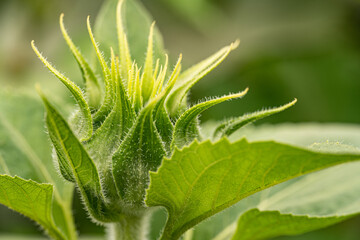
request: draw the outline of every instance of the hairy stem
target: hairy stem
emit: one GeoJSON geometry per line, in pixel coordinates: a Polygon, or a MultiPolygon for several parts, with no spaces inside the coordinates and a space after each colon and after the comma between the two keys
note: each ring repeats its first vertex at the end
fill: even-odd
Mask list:
{"type": "Polygon", "coordinates": [[[129,216],[123,215],[123,216],[119,222],[114,223],[110,224],[107,226],[108,236],[107,240],[147,240],[148,226],[149,219],[150,215],[150,213],[145,213],[145,214],[138,216],[129,216]]]}

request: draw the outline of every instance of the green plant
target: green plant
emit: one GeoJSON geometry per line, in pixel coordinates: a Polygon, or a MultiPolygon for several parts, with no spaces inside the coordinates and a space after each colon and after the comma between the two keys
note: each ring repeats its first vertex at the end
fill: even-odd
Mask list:
{"type": "MultiPolygon", "coordinates": [[[[0,177],[1,185],[0,202],[39,223],[49,236],[55,239],[76,239],[77,235],[71,211],[72,196],[74,187],[78,189],[87,212],[93,221],[106,227],[109,239],[145,239],[150,226],[150,216],[157,206],[166,207],[168,218],[160,239],[178,239],[185,233],[184,239],[195,239],[194,234],[198,234],[197,239],[208,239],[200,231],[190,230],[204,220],[241,201],[254,194],[275,185],[306,174],[342,163],[360,160],[360,154],[356,149],[340,144],[327,143],[316,145],[320,150],[300,148],[272,141],[249,142],[245,139],[229,142],[228,137],[244,126],[259,119],[282,111],[295,104],[296,100],[281,107],[255,112],[217,124],[210,132],[210,137],[204,137],[201,132],[198,115],[210,107],[222,102],[244,96],[247,90],[234,94],[206,100],[190,107],[187,100],[188,92],[196,83],[224,60],[238,45],[237,41],[222,49],[210,57],[181,73],[181,55],[171,71],[167,57],[158,41],[154,43],[155,25],[151,24],[144,65],[140,67],[138,58],[132,56],[121,13],[123,2],[119,0],[116,17],[119,56],[110,48],[110,65],[106,60],[94,38],[88,17],[88,31],[102,71],[102,78],[98,77],[67,34],[63,22],[63,14],[60,18],[61,31],[80,67],[85,83],[85,91],[54,68],[41,54],[32,42],[33,49],[43,63],[69,90],[77,103],[77,107],[68,122],[39,90],[40,95],[46,108],[46,125],[54,150],[54,159],[59,175],[49,166],[45,166],[26,143],[22,144],[23,151],[30,155],[31,164],[37,169],[36,176],[26,180],[12,175],[9,171],[0,177]],[[331,153],[325,148],[335,148],[344,153],[331,153]]],[[[247,207],[235,213],[241,214],[239,219],[220,231],[213,239],[249,239],[266,238],[286,234],[297,234],[330,225],[353,216],[356,212],[349,213],[338,216],[335,211],[325,216],[309,216],[267,210],[263,201],[261,207],[247,207]]],[[[14,129],[11,133],[14,138],[22,139],[14,129]]],[[[137,3],[129,0],[130,5],[139,11],[137,3]]],[[[116,1],[109,1],[108,11],[116,1]]],[[[2,161],[3,170],[8,169],[7,165],[2,161]]],[[[9,124],[6,119],[2,119],[3,125],[9,124]]]]}

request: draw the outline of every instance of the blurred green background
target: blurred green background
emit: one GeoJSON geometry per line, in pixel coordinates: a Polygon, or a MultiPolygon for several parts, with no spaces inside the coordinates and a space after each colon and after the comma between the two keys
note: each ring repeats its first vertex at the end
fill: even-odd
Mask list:
{"type": "MultiPolygon", "coordinates": [[[[195,102],[205,97],[239,91],[247,87],[251,89],[244,99],[222,104],[202,114],[202,120],[214,119],[220,120],[226,117],[236,116],[265,107],[278,106],[298,97],[298,102],[295,107],[264,121],[273,123],[284,122],[327,122],[360,123],[360,2],[355,0],[200,0],[143,0],[144,4],[153,16],[164,38],[164,44],[174,62],[179,53],[183,53],[183,67],[188,67],[236,39],[241,39],[240,47],[215,71],[197,84],[191,94],[191,101],[195,102]]],[[[65,13],[65,23],[70,34],[85,55],[91,56],[91,46],[87,35],[85,19],[87,15],[91,15],[93,21],[103,1],[97,0],[0,0],[0,87],[12,91],[25,91],[35,95],[34,84],[38,81],[59,105],[65,101],[71,101],[65,88],[38,61],[30,46],[30,41],[34,39],[46,57],[75,82],[81,83],[81,76],[75,61],[62,38],[57,21],[61,12],[65,13]]],[[[297,237],[283,239],[360,239],[360,218],[356,218],[327,229],[297,237]]],[[[30,221],[2,207],[0,207],[0,233],[27,233],[38,234],[37,230],[30,221]]],[[[77,225],[81,234],[102,233],[102,229],[90,223],[83,211],[80,203],[76,199],[74,208],[77,219],[77,225]]]]}

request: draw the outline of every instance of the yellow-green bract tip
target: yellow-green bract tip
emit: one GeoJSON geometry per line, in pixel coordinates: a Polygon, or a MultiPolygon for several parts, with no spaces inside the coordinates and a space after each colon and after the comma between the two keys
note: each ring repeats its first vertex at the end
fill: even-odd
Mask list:
{"type": "Polygon", "coordinates": [[[242,97],[247,94],[247,93],[249,89],[248,86],[246,89],[238,93],[231,95],[230,94],[231,98],[238,98],[242,97]]]}
{"type": "Polygon", "coordinates": [[[297,98],[294,98],[294,100],[284,106],[290,106],[294,105],[297,101],[297,98]]]}
{"type": "Polygon", "coordinates": [[[237,48],[239,46],[240,42],[239,38],[238,40],[237,38],[231,45],[231,49],[233,50],[237,48]]]}

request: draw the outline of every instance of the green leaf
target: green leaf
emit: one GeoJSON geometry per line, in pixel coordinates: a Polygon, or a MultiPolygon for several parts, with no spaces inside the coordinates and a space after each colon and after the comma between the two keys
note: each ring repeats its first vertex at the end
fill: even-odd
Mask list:
{"type": "Polygon", "coordinates": [[[121,144],[118,150],[113,157],[113,173],[118,192],[119,192],[121,197],[131,204],[135,204],[139,206],[143,206],[143,199],[145,194],[145,190],[148,185],[149,171],[155,171],[161,163],[162,158],[165,154],[165,150],[162,142],[153,120],[153,110],[156,103],[156,100],[149,103],[139,114],[133,126],[121,144]]]}
{"type": "MultiPolygon", "coordinates": [[[[360,148],[360,126],[355,124],[318,123],[281,123],[283,124],[269,125],[269,124],[257,126],[249,125],[240,129],[228,138],[232,141],[245,137],[250,141],[274,140],[278,142],[286,143],[303,147],[307,147],[317,142],[320,143],[328,141],[331,142],[340,142],[347,145],[351,145],[360,148]]],[[[202,130],[213,129],[212,125],[208,127],[202,125],[202,130]]]]}
{"type": "Polygon", "coordinates": [[[83,117],[84,123],[80,125],[82,126],[86,129],[80,129],[78,133],[83,140],[89,139],[91,137],[93,130],[92,119],[90,109],[80,88],[74,83],[62,74],[51,65],[42,55],[39,51],[34,44],[34,40],[33,42],[32,40],[31,45],[33,49],[39,58],[48,69],[67,87],[77,102],[83,115],[83,117]]]}
{"type": "Polygon", "coordinates": [[[198,104],[185,111],[179,118],[176,123],[175,126],[173,137],[172,147],[176,146],[180,148],[185,145],[192,142],[199,135],[196,122],[196,117],[204,111],[209,108],[215,105],[223,102],[229,100],[242,97],[247,93],[248,89],[236,94],[232,94],[206,101],[198,104]]]}
{"type": "Polygon", "coordinates": [[[95,75],[95,74],[79,50],[72,41],[66,30],[63,22],[64,14],[60,14],[60,28],[62,32],[64,38],[76,60],[81,70],[83,78],[86,84],[86,93],[88,97],[89,106],[95,110],[98,108],[101,102],[101,91],[100,86],[98,80],[95,75]]]}
{"type": "Polygon", "coordinates": [[[43,107],[40,101],[34,97],[28,94],[20,93],[15,94],[10,91],[4,90],[0,90],[0,151],[6,166],[11,174],[41,182],[45,181],[45,177],[42,171],[48,171],[52,174],[57,175],[52,165],[51,156],[47,135],[44,131],[43,122],[43,107]],[[32,128],[29,127],[28,121],[32,122],[32,128]],[[22,117],[21,113],[28,117],[22,117]]]}
{"type": "Polygon", "coordinates": [[[260,239],[285,235],[294,235],[303,233],[334,224],[354,216],[360,213],[360,209],[359,205],[360,197],[358,193],[360,189],[359,176],[360,164],[357,162],[340,165],[318,172],[307,175],[279,185],[259,193],[254,196],[252,201],[256,210],[252,209],[246,212],[239,218],[238,223],[239,227],[236,231],[233,239],[260,239]],[[257,226],[261,227],[261,223],[267,222],[267,228],[263,224],[262,237],[255,237],[258,232],[257,226]],[[259,224],[250,227],[251,220],[255,215],[259,224]]]}
{"type": "MultiPolygon", "coordinates": [[[[238,222],[239,227],[234,235],[233,239],[259,239],[285,235],[293,235],[303,233],[328,226],[352,217],[360,213],[360,207],[358,203],[360,201],[360,197],[358,193],[360,189],[360,179],[359,175],[360,167],[359,161],[340,165],[335,167],[318,172],[310,174],[276,186],[255,195],[253,201],[257,210],[250,210],[242,215],[238,222]],[[256,225],[261,228],[261,222],[267,222],[269,227],[264,227],[262,231],[262,236],[254,237],[259,231],[254,227],[250,227],[251,219],[255,215],[260,224],[256,225]]],[[[349,146],[337,143],[325,143],[323,144],[315,144],[312,148],[335,152],[355,152],[360,153],[359,149],[349,146]]]]}
{"type": "MultiPolygon", "coordinates": [[[[136,61],[139,66],[143,66],[145,61],[144,54],[147,50],[149,31],[150,27],[153,22],[152,18],[139,0],[128,0],[123,3],[124,7],[123,8],[124,12],[122,22],[125,22],[124,31],[126,34],[128,42],[130,46],[132,59],[136,61]]],[[[118,46],[117,30],[115,25],[116,21],[116,14],[114,10],[119,2],[118,0],[107,0],[101,9],[96,20],[95,33],[100,44],[106,49],[111,49],[109,48],[118,46]]],[[[154,31],[154,59],[163,59],[165,51],[163,45],[162,37],[158,29],[155,26],[154,31]]],[[[110,56],[110,52],[105,50],[105,56],[110,56]]],[[[115,52],[119,52],[117,48],[115,52]]],[[[121,50],[119,54],[123,54],[121,50]]]]}
{"type": "Polygon", "coordinates": [[[151,173],[151,182],[145,199],[148,206],[164,206],[169,211],[169,216],[162,239],[177,239],[188,229],[210,216],[234,204],[244,198],[257,192],[277,184],[302,175],[341,163],[360,160],[360,154],[330,154],[315,152],[273,142],[259,142],[249,143],[244,139],[235,143],[231,143],[223,139],[213,144],[207,141],[201,143],[195,142],[182,150],[176,150],[171,159],[165,159],[157,173],[151,173]]]}
{"type": "Polygon", "coordinates": [[[223,48],[213,55],[190,68],[183,72],[179,77],[173,91],[169,95],[166,101],[166,105],[167,109],[171,116],[175,116],[179,111],[180,105],[182,104],[185,97],[191,88],[201,79],[219,65],[229,54],[233,50],[238,46],[239,42],[237,41],[228,46],[223,48]]]}
{"type": "Polygon", "coordinates": [[[215,129],[214,133],[214,137],[218,136],[222,137],[231,135],[232,134],[239,129],[248,124],[263,118],[280,112],[283,111],[292,106],[297,102],[297,98],[291,102],[285,105],[278,107],[270,109],[260,111],[248,114],[246,114],[238,118],[234,119],[232,119],[221,124],[215,129]]]}
{"type": "MultiPolygon", "coordinates": [[[[240,214],[249,214],[245,211],[261,210],[257,215],[258,223],[262,222],[262,217],[272,216],[269,212],[281,214],[272,220],[268,218],[271,229],[267,229],[264,225],[262,234],[277,234],[275,236],[290,234],[287,225],[293,225],[300,220],[303,224],[292,234],[308,232],[315,229],[312,224],[314,220],[319,219],[318,228],[326,227],[330,224],[346,219],[360,213],[359,201],[360,181],[360,162],[354,162],[340,165],[291,180],[262,191],[242,200],[233,207],[198,225],[194,231],[194,239],[230,239],[235,232],[237,224],[246,225],[248,229],[244,235],[256,235],[258,230],[256,226],[247,225],[247,222],[240,222],[245,218],[240,218],[238,223],[237,219],[240,214]],[[287,222],[281,222],[283,215],[287,222]],[[305,216],[309,218],[306,226],[306,220],[305,216]],[[319,222],[323,220],[323,225],[319,222]]],[[[351,146],[360,146],[359,138],[360,134],[360,126],[348,124],[320,124],[308,123],[306,124],[288,124],[256,126],[249,126],[240,131],[249,138],[255,140],[274,139],[306,147],[311,144],[311,148],[328,152],[359,152],[359,150],[351,146]],[[340,144],[334,140],[338,140],[349,145],[340,144]],[[313,144],[311,143],[320,141],[326,142],[313,144]]],[[[243,234],[237,233],[240,238],[243,234]]]]}
{"type": "Polygon", "coordinates": [[[66,179],[77,184],[88,211],[92,217],[100,221],[108,221],[108,218],[111,218],[111,213],[107,211],[104,201],[104,197],[102,193],[99,176],[96,167],[94,163],[80,142],[76,137],[65,120],[63,118],[53,107],[44,96],[40,93],[46,108],[46,123],[50,138],[55,148],[58,159],[59,166],[62,174],[66,179]]]}
{"type": "Polygon", "coordinates": [[[52,184],[40,184],[31,180],[27,180],[17,177],[11,177],[7,175],[0,175],[0,203],[30,218],[40,224],[42,228],[46,231],[48,235],[55,239],[66,239],[62,232],[57,228],[52,217],[52,210],[53,188],[52,184]]]}
{"type": "Polygon", "coordinates": [[[282,214],[278,211],[260,211],[257,209],[253,209],[248,211],[240,217],[235,234],[231,239],[234,240],[245,240],[266,239],[282,235],[298,235],[313,230],[326,227],[345,220],[352,216],[315,217],[303,216],[297,216],[290,214],[282,214]]]}
{"type": "Polygon", "coordinates": [[[0,149],[1,161],[0,172],[10,175],[20,176],[25,179],[31,179],[39,182],[50,183],[54,186],[53,215],[56,226],[60,229],[68,239],[76,239],[76,231],[71,213],[71,205],[73,197],[73,185],[63,181],[54,168],[51,158],[51,151],[49,147],[48,137],[44,131],[43,120],[43,107],[39,99],[29,94],[21,93],[14,94],[13,91],[1,90],[0,95],[0,149]],[[28,122],[32,122],[32,127],[29,128],[28,122]],[[20,116],[20,114],[26,115],[26,118],[20,116]]]}

